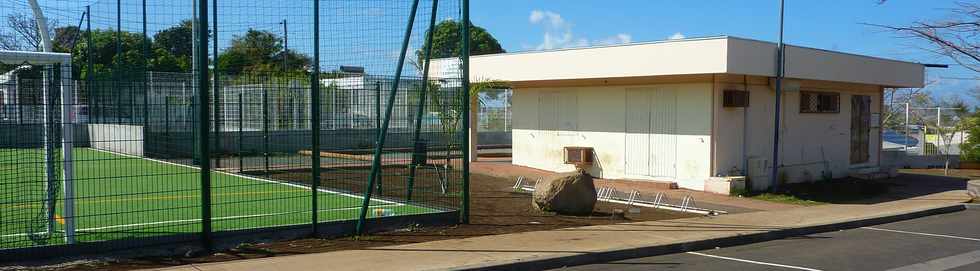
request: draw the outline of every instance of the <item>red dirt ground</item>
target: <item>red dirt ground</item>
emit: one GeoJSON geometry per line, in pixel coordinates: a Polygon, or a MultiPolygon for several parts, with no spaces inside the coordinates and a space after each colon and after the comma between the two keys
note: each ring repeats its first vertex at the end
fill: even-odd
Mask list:
{"type": "MultiPolygon", "coordinates": [[[[645,208],[641,213],[636,214],[628,213],[626,220],[613,218],[610,214],[615,209],[622,209],[626,206],[602,202],[597,203],[595,211],[591,216],[567,216],[537,211],[531,207],[529,194],[515,193],[511,188],[513,181],[508,179],[474,174],[471,178],[472,204],[471,224],[441,227],[413,228],[381,233],[355,239],[350,237],[330,239],[308,239],[256,244],[243,244],[234,249],[200,257],[150,257],[146,258],[81,261],[76,264],[49,268],[59,270],[125,270],[162,267],[195,263],[202,263],[278,256],[365,248],[500,234],[547,230],[563,228],[628,222],[633,221],[663,220],[690,217],[694,215],[645,208]]],[[[385,178],[386,186],[399,187],[397,178],[385,178]]],[[[296,176],[304,176],[293,171],[277,177],[296,176]]],[[[357,187],[353,183],[345,186],[357,187]]]]}

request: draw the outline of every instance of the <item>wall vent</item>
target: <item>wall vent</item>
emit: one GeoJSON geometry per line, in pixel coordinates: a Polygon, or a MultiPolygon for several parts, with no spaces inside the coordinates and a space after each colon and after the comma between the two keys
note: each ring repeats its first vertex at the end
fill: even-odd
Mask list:
{"type": "Polygon", "coordinates": [[[564,164],[587,165],[592,165],[594,160],[593,157],[593,148],[589,147],[564,147],[564,164]]]}
{"type": "Polygon", "coordinates": [[[724,90],[723,95],[723,107],[749,107],[749,91],[732,90],[724,90]]]}

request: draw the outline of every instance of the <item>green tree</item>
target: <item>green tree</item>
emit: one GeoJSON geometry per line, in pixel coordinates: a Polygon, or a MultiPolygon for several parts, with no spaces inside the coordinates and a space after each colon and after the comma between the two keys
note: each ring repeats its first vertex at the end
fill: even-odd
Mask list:
{"type": "Polygon", "coordinates": [[[961,160],[966,161],[974,161],[972,162],[980,161],[980,116],[974,115],[969,117],[964,121],[964,125],[966,128],[966,134],[971,135],[966,137],[966,140],[960,145],[961,155],[961,160]]]}
{"type": "MultiPolygon", "coordinates": [[[[469,92],[470,96],[470,101],[455,101],[447,100],[448,93],[444,93],[439,87],[430,87],[429,92],[432,99],[432,104],[444,110],[439,114],[445,134],[455,134],[462,117],[470,118],[472,128],[478,126],[478,114],[480,104],[486,99],[497,99],[502,92],[493,90],[510,88],[507,82],[491,79],[471,81],[469,92]],[[463,103],[470,103],[470,112],[462,112],[463,103]]],[[[437,24],[434,29],[426,32],[425,40],[432,36],[432,49],[430,59],[457,57],[461,56],[461,23],[454,20],[446,20],[437,24]]],[[[480,55],[500,53],[506,52],[495,38],[485,29],[471,24],[469,28],[470,34],[470,55],[480,55]]],[[[424,47],[415,51],[416,57],[415,66],[421,73],[425,55],[424,47]]],[[[471,152],[475,154],[476,134],[470,134],[471,152]]]]}
{"type": "Polygon", "coordinates": [[[154,57],[153,52],[144,59],[143,48],[144,42],[150,43],[140,33],[124,32],[119,32],[119,50],[122,54],[117,54],[117,31],[111,30],[93,30],[91,34],[92,46],[91,51],[93,55],[89,55],[89,38],[83,34],[78,38],[74,47],[73,58],[73,63],[80,67],[78,76],[83,78],[87,77],[89,72],[97,79],[122,79],[141,75],[144,70],[144,63],[146,63],[146,70],[157,70],[151,64],[154,57]],[[93,71],[89,71],[87,64],[90,57],[93,64],[93,71]]]}
{"type": "MultiPolygon", "coordinates": [[[[433,30],[427,31],[425,38],[428,40],[428,35],[433,35],[432,40],[432,54],[431,59],[454,57],[460,56],[461,48],[461,27],[460,23],[454,20],[446,20],[437,24],[433,30]]],[[[479,55],[501,53],[506,52],[492,35],[483,28],[470,24],[470,31],[471,38],[470,45],[470,55],[479,55]]],[[[424,48],[421,48],[416,51],[416,55],[417,63],[424,59],[424,48]]]]}
{"type": "Polygon", "coordinates": [[[305,72],[312,62],[309,57],[291,50],[284,52],[282,39],[273,33],[266,31],[251,29],[241,36],[234,36],[228,49],[218,57],[217,65],[219,70],[225,73],[237,75],[244,74],[255,74],[289,72],[305,72]],[[286,59],[287,66],[283,67],[283,58],[286,59]]]}
{"type": "Polygon", "coordinates": [[[154,42],[153,47],[153,52],[156,57],[150,62],[163,70],[154,70],[157,71],[176,71],[187,72],[191,70],[191,60],[193,47],[192,42],[192,22],[189,20],[183,20],[177,25],[163,30],[155,34],[153,37],[154,42]]]}

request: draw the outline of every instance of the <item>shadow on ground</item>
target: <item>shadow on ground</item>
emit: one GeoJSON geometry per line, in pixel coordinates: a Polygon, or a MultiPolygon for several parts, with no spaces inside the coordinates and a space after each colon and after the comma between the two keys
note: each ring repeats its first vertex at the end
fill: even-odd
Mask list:
{"type": "Polygon", "coordinates": [[[822,182],[790,184],[784,185],[783,190],[773,194],[786,196],[790,196],[803,202],[841,204],[875,204],[898,200],[914,198],[948,191],[965,190],[969,179],[980,177],[980,170],[954,170],[944,177],[942,169],[909,169],[911,170],[902,170],[898,177],[879,180],[861,180],[853,178],[845,178],[822,182]]]}

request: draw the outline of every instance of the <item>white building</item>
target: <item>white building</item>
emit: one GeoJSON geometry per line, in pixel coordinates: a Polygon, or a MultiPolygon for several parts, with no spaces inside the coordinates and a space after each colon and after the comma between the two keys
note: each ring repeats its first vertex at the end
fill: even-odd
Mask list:
{"type": "MultiPolygon", "coordinates": [[[[575,167],[564,163],[564,147],[591,147],[595,158],[591,173],[601,178],[668,181],[684,188],[702,190],[711,176],[747,175],[753,189],[765,189],[771,185],[769,174],[772,156],[776,47],[774,43],[724,36],[600,47],[477,56],[471,57],[471,77],[511,81],[513,88],[513,164],[558,172],[571,171],[575,167]],[[726,96],[733,100],[726,104],[726,96]]],[[[893,87],[923,87],[924,66],[919,64],[796,46],[786,46],[786,77],[782,102],[779,153],[780,181],[799,182],[844,177],[852,173],[880,170],[880,128],[883,89],[893,87]]]]}
{"type": "MultiPolygon", "coordinates": [[[[325,111],[327,126],[333,129],[373,129],[378,127],[377,122],[381,119],[388,102],[391,88],[394,82],[393,77],[388,77],[364,75],[357,75],[348,77],[321,79],[321,84],[329,89],[323,93],[328,104],[325,111]]],[[[396,94],[390,125],[390,129],[408,129],[415,112],[409,108],[409,96],[421,81],[416,79],[402,78],[399,83],[399,88],[396,94]]]]}

